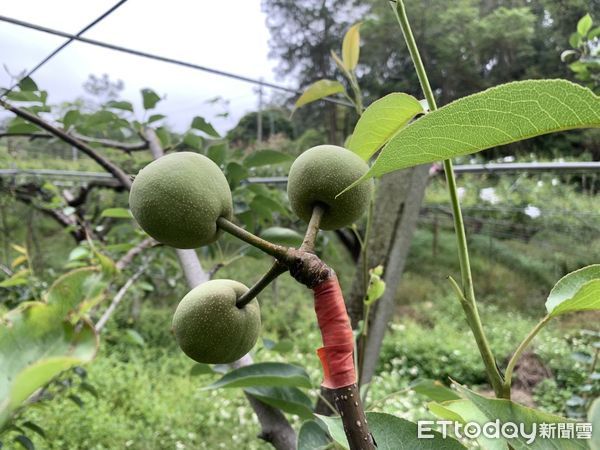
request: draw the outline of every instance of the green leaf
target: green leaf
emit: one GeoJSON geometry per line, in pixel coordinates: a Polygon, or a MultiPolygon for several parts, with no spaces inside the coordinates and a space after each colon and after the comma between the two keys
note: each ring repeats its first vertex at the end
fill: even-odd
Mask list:
{"type": "Polygon", "coordinates": [[[210,136],[218,138],[221,136],[214,128],[211,124],[207,122],[204,118],[200,116],[196,116],[192,121],[191,128],[193,128],[204,132],[210,136]]]}
{"type": "Polygon", "coordinates": [[[218,144],[209,146],[207,152],[207,156],[216,164],[220,166],[225,162],[227,153],[227,145],[224,143],[218,144]]]}
{"type": "Polygon", "coordinates": [[[372,304],[382,297],[385,291],[386,285],[385,281],[381,277],[383,270],[383,265],[378,266],[369,270],[370,277],[366,295],[364,299],[364,305],[370,305],[372,304]]]}
{"type": "Polygon", "coordinates": [[[127,329],[126,332],[125,337],[125,341],[129,343],[143,347],[145,346],[145,341],[144,339],[136,330],[132,329],[127,329]]]}
{"type": "Polygon", "coordinates": [[[183,142],[190,147],[196,150],[201,151],[203,148],[203,138],[197,135],[190,132],[189,132],[184,135],[183,142]]]}
{"type": "Polygon", "coordinates": [[[107,108],[117,109],[122,110],[124,110],[132,112],[134,111],[133,106],[130,102],[126,101],[109,101],[106,105],[107,108]]]}
{"type": "Polygon", "coordinates": [[[123,243],[113,244],[107,245],[104,247],[106,251],[115,252],[124,252],[129,250],[135,246],[136,245],[130,242],[126,242],[128,243],[123,243]]]}
{"type": "Polygon", "coordinates": [[[28,280],[26,276],[29,272],[28,270],[26,274],[21,272],[15,274],[9,278],[4,280],[0,283],[0,287],[3,288],[7,288],[22,285],[28,284],[28,280]]]}
{"type": "MultiPolygon", "coordinates": [[[[445,450],[466,449],[463,445],[455,439],[449,436],[444,439],[440,433],[434,431],[428,432],[434,437],[426,439],[418,439],[418,424],[409,421],[389,414],[373,412],[367,412],[366,415],[369,428],[377,444],[377,450],[445,450]]],[[[343,428],[342,422],[339,417],[329,417],[317,415],[326,425],[330,434],[335,441],[347,450],[349,446],[343,428]]]]}
{"type": "Polygon", "coordinates": [[[579,48],[582,43],[582,36],[577,32],[575,32],[570,35],[569,40],[569,44],[574,48],[579,48]]]}
{"type": "Polygon", "coordinates": [[[427,406],[430,412],[440,419],[450,420],[456,422],[462,423],[467,422],[462,416],[458,409],[454,405],[464,404],[471,405],[475,411],[480,412],[467,400],[461,399],[459,400],[453,400],[444,402],[443,404],[435,401],[428,403],[427,406]]]}
{"type": "Polygon", "coordinates": [[[340,57],[332,50],[331,50],[330,54],[335,63],[338,68],[344,75],[348,80],[352,80],[352,75],[349,73],[340,57]]]}
{"type": "Polygon", "coordinates": [[[360,36],[359,29],[361,24],[357,23],[350,27],[350,29],[345,34],[342,45],[342,59],[344,67],[347,71],[352,71],[356,68],[359,59],[360,45],[360,36]]]}
{"type": "Polygon", "coordinates": [[[274,342],[272,340],[272,345],[267,346],[266,344],[265,347],[274,352],[285,353],[291,352],[294,348],[294,343],[295,342],[290,339],[283,339],[278,342],[274,342]]]}
{"type": "MultiPolygon", "coordinates": [[[[345,434],[341,420],[339,417],[324,416],[316,414],[315,415],[321,422],[325,427],[328,433],[334,441],[341,445],[344,449],[348,449],[349,447],[345,434]]],[[[367,415],[367,421],[369,418],[367,415]]]]}
{"type": "Polygon", "coordinates": [[[166,116],[162,114],[154,114],[149,117],[147,121],[148,124],[164,119],[166,116]]]}
{"type": "Polygon", "coordinates": [[[164,149],[170,146],[171,144],[171,137],[169,131],[164,127],[160,127],[155,130],[157,137],[158,137],[162,147],[164,149]]]}
{"type": "Polygon", "coordinates": [[[590,127],[600,127],[600,98],[590,90],[564,80],[530,80],[504,84],[473,95],[462,98],[424,116],[399,131],[384,148],[373,166],[365,176],[350,186],[346,190],[367,178],[418,165],[470,154],[489,148],[553,132],[590,127]]]}
{"type": "Polygon", "coordinates": [[[22,255],[27,255],[27,253],[28,253],[26,248],[17,244],[11,244],[11,247],[19,253],[24,254],[22,255]]]}
{"type": "Polygon", "coordinates": [[[356,125],[348,144],[348,148],[365,160],[369,159],[372,155],[389,141],[395,134],[417,115],[424,112],[421,104],[415,97],[402,93],[392,93],[374,102],[363,112],[356,125]]]}
{"type": "Polygon", "coordinates": [[[555,285],[551,291],[546,302],[546,308],[549,314],[554,317],[569,312],[600,309],[600,264],[595,264],[583,268],[570,273],[559,280],[555,285]]]}
{"type": "Polygon", "coordinates": [[[325,430],[314,420],[308,420],[303,423],[299,431],[297,441],[297,450],[318,450],[323,449],[328,446],[331,442],[325,430]]]}
{"type": "Polygon", "coordinates": [[[106,110],[101,110],[87,116],[85,122],[86,126],[93,127],[100,127],[109,124],[118,120],[119,118],[117,115],[110,111],[106,110]]]}
{"type": "Polygon", "coordinates": [[[96,249],[94,249],[94,255],[96,259],[102,270],[103,277],[110,278],[118,272],[118,270],[115,262],[109,257],[96,249]]]}
{"type": "Polygon", "coordinates": [[[37,91],[39,90],[37,85],[36,84],[33,80],[33,79],[28,76],[19,81],[18,86],[19,84],[19,89],[22,91],[37,91]]]}
{"type": "Polygon", "coordinates": [[[85,267],[68,272],[57,279],[50,287],[46,295],[46,300],[49,305],[57,305],[64,316],[68,312],[77,308],[85,302],[93,301],[100,298],[107,286],[107,282],[102,279],[102,275],[96,268],[90,267],[85,267]]]}
{"type": "Polygon", "coordinates": [[[78,396],[74,394],[70,394],[66,397],[74,403],[81,408],[83,408],[84,404],[83,400],[78,396]]]}
{"type": "MultiPolygon", "coordinates": [[[[482,426],[490,421],[470,400],[461,399],[457,400],[447,401],[442,404],[434,402],[427,404],[430,411],[439,418],[460,423],[464,425],[468,422],[473,422],[482,426]]],[[[483,449],[490,450],[508,450],[508,445],[506,440],[502,438],[495,439],[487,437],[482,433],[476,440],[483,449]]]]}
{"type": "MultiPolygon", "coordinates": [[[[4,280],[0,283],[0,287],[10,287],[19,285],[26,284],[31,271],[27,268],[23,268],[15,272],[8,278],[4,280]]],[[[27,261],[27,255],[22,255],[17,258],[23,257],[27,261]]]]}
{"type": "Polygon", "coordinates": [[[88,322],[78,325],[63,321],[63,310],[60,306],[36,302],[30,302],[22,305],[3,316],[3,322],[9,325],[0,327],[0,365],[3,369],[0,373],[0,428],[17,408],[33,393],[63,371],[74,366],[91,361],[96,353],[98,343],[94,327],[88,322]]]}
{"type": "Polygon", "coordinates": [[[226,374],[220,379],[203,389],[207,390],[212,389],[242,387],[267,386],[275,387],[282,386],[291,386],[308,388],[312,387],[310,380],[306,371],[302,368],[294,365],[276,362],[264,362],[250,365],[235,369],[226,374]]]}
{"type": "Polygon", "coordinates": [[[42,102],[42,101],[39,95],[33,92],[29,91],[13,91],[5,95],[7,98],[14,101],[35,102],[42,102]]]}
{"type": "Polygon", "coordinates": [[[291,155],[275,150],[266,149],[264,150],[258,150],[251,153],[243,160],[243,165],[249,168],[254,167],[258,167],[267,165],[278,164],[289,161],[292,158],[291,155]]]}
{"type": "Polygon", "coordinates": [[[588,35],[588,39],[591,40],[596,39],[594,38],[600,37],[600,26],[598,27],[596,27],[589,32],[588,35]]]}
{"type": "Polygon", "coordinates": [[[246,168],[236,162],[230,162],[226,168],[226,176],[230,184],[230,186],[234,187],[238,185],[243,179],[247,178],[248,173],[246,168]]]}
{"type": "Polygon", "coordinates": [[[42,131],[39,127],[33,124],[22,119],[17,117],[10,121],[7,127],[7,134],[27,134],[34,133],[42,131]]]}
{"type": "Polygon", "coordinates": [[[143,108],[146,110],[153,109],[156,105],[161,99],[153,90],[146,88],[141,90],[143,101],[143,108]]]}
{"type": "Polygon", "coordinates": [[[436,402],[441,402],[460,399],[460,396],[456,392],[449,388],[439,381],[437,380],[424,379],[417,382],[411,386],[412,390],[422,395],[423,395],[436,402]]]}
{"type": "Polygon", "coordinates": [[[303,236],[296,231],[288,228],[282,227],[271,227],[264,230],[260,233],[260,237],[271,242],[275,244],[291,247],[298,247],[302,244],[303,240],[303,236]]]}
{"type": "Polygon", "coordinates": [[[579,20],[577,24],[577,31],[580,36],[585,37],[588,33],[590,30],[592,26],[592,19],[589,13],[588,13],[579,20]]]}
{"type": "Polygon", "coordinates": [[[40,436],[45,439],[46,439],[46,435],[44,429],[38,425],[30,421],[27,421],[21,424],[21,425],[33,431],[40,436]]]}
{"type": "Polygon", "coordinates": [[[303,419],[308,419],[313,418],[312,403],[309,397],[296,387],[249,387],[244,389],[245,392],[267,404],[288,413],[297,415],[303,419]]]}
{"type": "Polygon", "coordinates": [[[71,110],[66,113],[65,114],[62,120],[64,128],[67,129],[69,128],[76,123],[81,119],[81,113],[77,110],[71,110]]]}
{"type": "Polygon", "coordinates": [[[137,284],[137,288],[138,287],[145,291],[149,292],[153,292],[154,290],[154,286],[151,284],[147,282],[143,281],[139,281],[137,284]]]}
{"type": "Polygon", "coordinates": [[[35,450],[35,446],[33,443],[27,436],[23,435],[17,435],[14,439],[14,441],[21,445],[21,446],[27,450],[35,450]]]}
{"type": "MultiPolygon", "coordinates": [[[[524,426],[526,431],[530,432],[534,425],[545,423],[549,424],[554,423],[575,423],[573,421],[520,405],[509,400],[503,399],[493,399],[482,396],[460,385],[456,385],[458,389],[463,396],[472,402],[475,406],[485,417],[489,421],[499,420],[500,424],[513,423],[524,426]]],[[[548,448],[564,450],[579,449],[583,450],[587,448],[586,441],[574,439],[543,438],[537,438],[532,442],[528,442],[526,437],[519,434],[518,437],[506,439],[515,450],[547,450],[548,448]]]]}
{"type": "Polygon", "coordinates": [[[80,389],[87,392],[96,398],[99,398],[99,394],[94,386],[84,381],[80,383],[79,388],[80,389]]]}
{"type": "Polygon", "coordinates": [[[345,92],[345,88],[342,84],[334,80],[322,79],[317,81],[306,88],[302,95],[295,101],[295,108],[299,108],[307,104],[332,95],[345,92]]]}
{"type": "Polygon", "coordinates": [[[69,261],[73,261],[85,259],[90,257],[91,255],[90,251],[88,247],[80,246],[79,246],[75,248],[69,253],[68,259],[69,261]]]}
{"type": "Polygon", "coordinates": [[[252,211],[256,214],[262,218],[267,221],[272,221],[274,211],[275,212],[279,212],[285,215],[287,212],[281,204],[274,200],[269,197],[261,195],[256,195],[251,201],[249,206],[252,211]]]}
{"type": "Polygon", "coordinates": [[[584,73],[588,71],[588,65],[581,61],[576,61],[570,64],[569,63],[569,68],[574,72],[578,74],[584,73]]]}
{"type": "Polygon", "coordinates": [[[21,265],[27,262],[29,260],[28,259],[27,255],[19,255],[12,261],[10,265],[12,269],[14,269],[20,265],[21,265]]]}
{"type": "Polygon", "coordinates": [[[196,363],[192,368],[190,371],[190,376],[196,376],[208,374],[213,374],[214,372],[210,365],[202,363],[196,363]]]}
{"type": "Polygon", "coordinates": [[[129,219],[133,218],[129,210],[125,208],[109,208],[104,210],[103,210],[101,214],[101,217],[115,218],[122,219],[129,219]]]}

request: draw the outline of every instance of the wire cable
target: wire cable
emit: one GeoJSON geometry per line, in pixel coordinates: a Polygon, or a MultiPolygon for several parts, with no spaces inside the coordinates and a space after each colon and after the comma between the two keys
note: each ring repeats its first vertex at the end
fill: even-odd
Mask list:
{"type": "Polygon", "coordinates": [[[31,76],[51,59],[77,38],[100,22],[125,3],[128,0],[121,0],[114,5],[82,29],[75,35],[68,38],[68,40],[55,49],[43,59],[32,69],[24,75],[11,87],[0,95],[0,98],[2,98],[15,89],[22,80],[31,76]]]}
{"type": "MultiPolygon", "coordinates": [[[[67,38],[88,44],[141,57],[181,66],[245,82],[300,95],[303,94],[301,90],[295,89],[249,77],[204,66],[197,64],[168,57],[149,53],[112,44],[71,34],[61,31],[0,15],[0,21],[46,33],[67,38]]],[[[354,106],[348,102],[331,98],[323,98],[321,100],[331,103],[354,108],[354,106]]]]}

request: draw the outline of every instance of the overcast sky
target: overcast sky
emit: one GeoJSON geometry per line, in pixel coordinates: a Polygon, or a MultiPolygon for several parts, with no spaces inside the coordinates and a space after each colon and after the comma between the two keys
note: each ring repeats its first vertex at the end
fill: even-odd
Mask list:
{"type": "MultiPolygon", "coordinates": [[[[85,37],[157,54],[255,78],[263,77],[265,81],[276,81],[272,70],[277,62],[268,58],[268,44],[269,34],[259,0],[206,0],[186,1],[130,0],[86,33],[85,37]]],[[[174,128],[180,130],[186,127],[194,115],[201,115],[212,121],[218,130],[224,131],[232,127],[243,114],[257,107],[256,86],[211,74],[121,53],[74,41],[33,76],[39,87],[48,90],[50,103],[71,100],[84,93],[82,86],[90,74],[101,75],[106,72],[113,79],[121,79],[126,85],[121,97],[139,106],[139,90],[148,86],[167,98],[157,106],[156,112],[165,114],[174,128]],[[204,102],[216,96],[221,96],[231,101],[228,108],[231,114],[228,119],[215,118],[222,110],[204,102]]],[[[0,14],[74,34],[112,6],[117,0],[21,0],[3,2],[0,14]]],[[[13,74],[31,68],[65,39],[6,23],[0,21],[0,60],[13,74]]],[[[7,87],[11,79],[4,69],[0,69],[0,86],[7,87]]]]}

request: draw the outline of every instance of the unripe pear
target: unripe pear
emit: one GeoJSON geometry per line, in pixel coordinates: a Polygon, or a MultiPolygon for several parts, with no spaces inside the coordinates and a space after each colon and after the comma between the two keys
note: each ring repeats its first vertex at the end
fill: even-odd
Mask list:
{"type": "Polygon", "coordinates": [[[135,219],[148,234],[161,243],[177,248],[195,248],[215,242],[221,234],[215,222],[221,216],[230,219],[233,211],[231,192],[227,180],[218,166],[209,158],[193,152],[179,152],[164,156],[150,163],[140,171],[133,182],[129,198],[130,208],[135,219]]]}
{"type": "Polygon", "coordinates": [[[251,350],[258,338],[261,326],[259,302],[254,299],[240,309],[236,305],[236,300],[249,289],[244,285],[234,280],[219,279],[206,282],[193,289],[182,299],[177,308],[172,321],[172,329],[178,344],[185,354],[197,362],[211,364],[223,364],[230,363],[239,359],[251,350]]]}
{"type": "Polygon", "coordinates": [[[293,163],[289,171],[287,190],[291,206],[296,215],[306,222],[310,220],[314,205],[319,202],[325,206],[326,210],[321,220],[320,228],[326,230],[338,229],[348,225],[359,219],[368,207],[373,191],[373,180],[368,180],[363,182],[337,197],[342,191],[362,176],[369,170],[369,166],[356,154],[342,147],[331,145],[320,145],[303,152],[293,163]]]}

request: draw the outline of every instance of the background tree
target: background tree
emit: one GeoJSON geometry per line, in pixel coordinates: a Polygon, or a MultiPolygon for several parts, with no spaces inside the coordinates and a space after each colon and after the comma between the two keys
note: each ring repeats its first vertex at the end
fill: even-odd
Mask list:
{"type": "MultiPolygon", "coordinates": [[[[415,18],[416,38],[420,45],[423,58],[427,63],[431,82],[440,105],[501,83],[528,78],[557,78],[574,79],[573,74],[560,61],[560,53],[569,47],[569,39],[579,19],[588,12],[594,17],[600,17],[600,4],[581,0],[550,1],[462,0],[450,3],[437,0],[413,1],[406,1],[408,13],[415,18]]],[[[271,35],[271,55],[279,60],[278,75],[294,78],[302,89],[319,78],[334,78],[334,65],[329,51],[338,49],[341,37],[351,23],[361,20],[362,53],[357,76],[365,97],[365,105],[389,92],[403,92],[419,96],[417,79],[388,3],[375,0],[356,0],[352,2],[305,0],[298,2],[287,0],[263,0],[263,7],[269,18],[267,22],[271,35]]],[[[578,140],[572,135],[549,136],[497,150],[486,151],[482,156],[493,158],[520,150],[527,152],[554,149],[552,156],[593,152],[598,143],[593,131],[577,132],[578,140]]],[[[351,130],[357,116],[346,111],[349,126],[339,122],[340,108],[332,105],[320,109],[315,105],[309,105],[296,113],[299,134],[310,128],[326,128],[330,143],[344,143],[343,131],[351,130]]]]}

